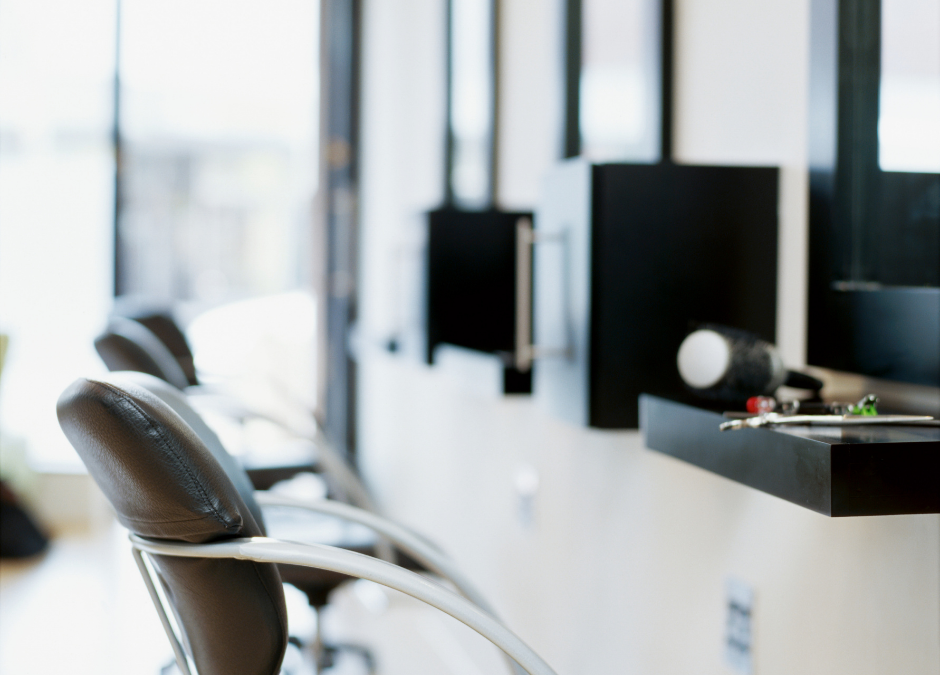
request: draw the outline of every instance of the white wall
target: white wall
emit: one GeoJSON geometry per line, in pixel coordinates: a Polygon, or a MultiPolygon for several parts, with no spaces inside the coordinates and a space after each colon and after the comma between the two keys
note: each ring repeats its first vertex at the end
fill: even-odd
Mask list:
{"type": "MultiPolygon", "coordinates": [[[[723,673],[724,586],[730,576],[755,588],[755,672],[764,675],[791,673],[937,673],[940,668],[940,517],[933,515],[832,520],[647,450],[637,432],[604,432],[575,428],[546,416],[525,397],[501,397],[496,394],[497,367],[485,358],[455,358],[429,369],[416,357],[421,346],[408,329],[418,317],[422,211],[437,206],[440,197],[443,67],[443,2],[437,0],[371,0],[365,3],[364,173],[362,187],[362,301],[360,341],[360,448],[363,470],[387,512],[431,535],[458,558],[511,624],[564,675],[587,673],[723,673]],[[538,475],[532,522],[520,516],[519,475],[538,475]],[[392,356],[380,346],[392,332],[404,336],[404,352],[392,356]]],[[[808,1],[698,0],[678,3],[677,155],[685,161],[782,165],[780,343],[789,362],[803,362],[808,1]]],[[[503,0],[502,135],[500,193],[506,207],[533,206],[539,176],[558,149],[560,28],[557,1],[503,0]]]]}

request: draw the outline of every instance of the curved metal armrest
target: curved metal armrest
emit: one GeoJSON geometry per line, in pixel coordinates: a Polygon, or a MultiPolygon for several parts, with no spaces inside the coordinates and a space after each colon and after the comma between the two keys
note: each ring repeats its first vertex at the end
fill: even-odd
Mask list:
{"type": "Polygon", "coordinates": [[[202,558],[229,558],[268,563],[291,564],[328,570],[372,581],[409,595],[448,614],[477,632],[498,647],[514,660],[530,675],[556,675],[546,662],[505,626],[468,600],[416,574],[372,557],[333,547],[315,544],[297,544],[261,537],[237,539],[207,544],[196,544],[157,542],[130,535],[133,548],[150,554],[202,558]]]}
{"type": "Polygon", "coordinates": [[[300,500],[263,491],[255,491],[255,498],[262,507],[273,506],[296,508],[332,516],[368,527],[423,565],[430,571],[451,582],[461,594],[485,611],[495,616],[494,612],[480,592],[476,590],[456,566],[451,559],[418,534],[389,520],[363,509],[332,500],[300,500]]]}
{"type": "Polygon", "coordinates": [[[214,403],[218,412],[230,415],[239,419],[263,419],[281,427],[298,437],[312,442],[316,445],[318,456],[327,474],[334,480],[339,491],[355,505],[370,511],[377,511],[376,507],[362,481],[345,460],[330,444],[314,419],[298,415],[294,418],[276,416],[270,413],[252,408],[218,388],[214,392],[210,385],[197,385],[186,388],[187,395],[210,404],[214,403]]]}
{"type": "MultiPolygon", "coordinates": [[[[462,595],[495,618],[499,618],[484,597],[461,572],[452,560],[430,542],[411,530],[371,512],[335,500],[300,500],[263,491],[257,491],[254,496],[261,506],[280,506],[296,508],[333,516],[368,527],[402,550],[424,566],[430,571],[451,582],[462,595]]],[[[519,675],[523,672],[517,664],[509,658],[511,669],[519,675]]],[[[379,555],[382,559],[392,563],[390,557],[379,555]]]]}

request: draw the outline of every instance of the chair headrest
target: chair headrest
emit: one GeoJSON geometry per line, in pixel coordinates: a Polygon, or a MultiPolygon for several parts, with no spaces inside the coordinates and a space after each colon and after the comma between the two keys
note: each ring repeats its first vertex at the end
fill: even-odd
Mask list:
{"type": "Polygon", "coordinates": [[[254,487],[249,476],[238,460],[229,453],[218,436],[190,404],[185,394],[165,381],[148,374],[134,371],[119,371],[98,380],[110,383],[120,387],[129,384],[144,388],[168,405],[196,434],[220,464],[244,501],[263,535],[266,530],[261,508],[254,497],[254,487]]]}
{"type": "Polygon", "coordinates": [[[117,511],[119,520],[129,529],[141,536],[198,543],[234,536],[259,536],[263,533],[250,514],[248,508],[222,466],[194,431],[164,402],[144,388],[129,382],[118,384],[106,381],[82,378],[70,385],[60,397],[57,408],[60,425],[97,483],[117,511]]]}
{"type": "Polygon", "coordinates": [[[95,348],[110,371],[124,371],[131,370],[150,374],[166,381],[181,390],[189,386],[189,379],[174,356],[158,337],[142,324],[134,320],[121,317],[112,317],[105,332],[95,339],[95,348]]]}
{"type": "Polygon", "coordinates": [[[198,384],[192,352],[186,337],[176,320],[172,304],[158,299],[144,296],[124,295],[115,298],[111,316],[133,319],[148,328],[170,351],[185,373],[191,385],[198,384]]]}
{"type": "MultiPolygon", "coordinates": [[[[251,537],[262,533],[221,464],[183,419],[156,395],[133,383],[79,378],[62,393],[57,406],[60,426],[127,528],[144,537],[198,543],[238,536],[251,537]]],[[[205,559],[155,555],[149,557],[180,630],[180,640],[202,675],[272,675],[279,673],[288,638],[286,610],[280,577],[275,564],[232,559],[205,559]]]]}

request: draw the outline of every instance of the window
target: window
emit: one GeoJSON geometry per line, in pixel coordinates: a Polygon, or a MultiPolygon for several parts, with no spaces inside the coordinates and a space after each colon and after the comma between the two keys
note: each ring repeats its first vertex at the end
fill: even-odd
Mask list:
{"type": "Polygon", "coordinates": [[[314,0],[277,0],[261,3],[250,0],[122,0],[120,27],[120,127],[121,155],[117,287],[119,294],[140,294],[170,300],[192,301],[201,306],[294,288],[308,283],[312,256],[311,229],[312,207],[317,181],[318,95],[318,3],[314,0]]]}

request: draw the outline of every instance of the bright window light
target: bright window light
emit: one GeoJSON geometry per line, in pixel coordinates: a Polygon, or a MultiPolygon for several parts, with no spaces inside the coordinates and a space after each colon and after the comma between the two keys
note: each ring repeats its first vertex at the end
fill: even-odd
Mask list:
{"type": "Polygon", "coordinates": [[[880,110],[878,127],[880,168],[886,171],[909,172],[940,172],[940,0],[882,0],[882,36],[880,110]]]}

